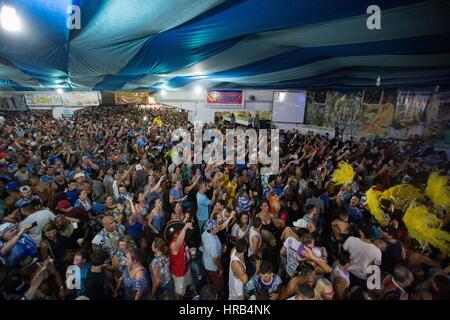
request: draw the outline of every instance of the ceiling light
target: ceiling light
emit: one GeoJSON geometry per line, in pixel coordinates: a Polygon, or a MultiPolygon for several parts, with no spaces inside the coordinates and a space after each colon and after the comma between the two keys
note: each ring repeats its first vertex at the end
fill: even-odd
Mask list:
{"type": "Polygon", "coordinates": [[[63,94],[63,92],[64,92],[62,88],[57,88],[56,91],[58,94],[63,94]]]}
{"type": "Polygon", "coordinates": [[[8,31],[20,31],[22,26],[21,27],[21,22],[20,18],[17,14],[15,8],[4,5],[1,10],[0,15],[0,19],[2,28],[8,31]]]}
{"type": "Polygon", "coordinates": [[[195,93],[199,94],[200,93],[202,92],[202,87],[198,85],[194,88],[195,93]]]}

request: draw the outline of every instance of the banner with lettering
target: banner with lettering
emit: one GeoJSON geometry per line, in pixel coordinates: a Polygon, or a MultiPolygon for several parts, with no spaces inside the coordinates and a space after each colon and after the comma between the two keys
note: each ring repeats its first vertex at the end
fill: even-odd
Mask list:
{"type": "Polygon", "coordinates": [[[95,91],[93,92],[87,91],[85,92],[68,92],[63,94],[61,98],[62,100],[62,105],[65,106],[97,106],[100,104],[99,99],[99,93],[95,91]]]}
{"type": "Polygon", "coordinates": [[[207,90],[207,103],[209,107],[228,108],[243,108],[243,90],[207,90]]]}
{"type": "Polygon", "coordinates": [[[121,92],[115,93],[115,98],[116,104],[120,105],[133,104],[147,104],[149,100],[149,93],[147,92],[136,92],[131,91],[127,92],[121,92]]]}
{"type": "Polygon", "coordinates": [[[25,94],[25,100],[27,105],[30,106],[62,106],[61,95],[54,93],[33,93],[31,94],[25,94]]]}

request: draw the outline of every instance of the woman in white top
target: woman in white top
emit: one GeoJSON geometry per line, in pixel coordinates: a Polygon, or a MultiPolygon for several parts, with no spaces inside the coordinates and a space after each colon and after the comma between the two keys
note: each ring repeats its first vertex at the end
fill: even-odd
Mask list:
{"type": "Polygon", "coordinates": [[[346,252],[341,252],[338,256],[338,260],[332,271],[331,276],[331,281],[333,282],[333,286],[335,291],[335,296],[337,300],[345,300],[347,291],[350,285],[350,274],[348,269],[351,265],[351,261],[350,254],[346,252]]]}
{"type": "Polygon", "coordinates": [[[237,223],[233,225],[231,232],[232,239],[236,242],[240,239],[246,239],[246,241],[248,241],[249,225],[249,217],[247,213],[242,213],[237,223]]]}
{"type": "Polygon", "coordinates": [[[244,300],[244,287],[249,280],[249,278],[246,272],[245,258],[245,254],[247,247],[247,242],[243,239],[237,240],[236,246],[231,252],[230,258],[229,277],[229,300],[244,300]]]}

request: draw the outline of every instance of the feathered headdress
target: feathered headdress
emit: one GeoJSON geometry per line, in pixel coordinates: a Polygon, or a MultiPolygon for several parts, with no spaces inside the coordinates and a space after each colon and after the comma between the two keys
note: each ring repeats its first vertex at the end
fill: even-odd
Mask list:
{"type": "Polygon", "coordinates": [[[375,187],[371,187],[371,188],[367,190],[365,194],[366,198],[366,204],[370,212],[381,226],[386,226],[389,222],[384,213],[380,207],[379,202],[380,199],[383,194],[383,192],[375,190],[375,187]]]}
{"type": "Polygon", "coordinates": [[[382,194],[381,199],[387,199],[393,202],[395,207],[399,209],[403,208],[411,203],[411,201],[416,200],[423,198],[423,194],[421,190],[409,184],[400,184],[385,190],[382,194]]]}
{"type": "Polygon", "coordinates": [[[355,175],[353,168],[351,165],[343,161],[339,163],[337,168],[334,172],[332,176],[332,182],[336,185],[350,184],[353,180],[355,175]]]}
{"type": "Polygon", "coordinates": [[[408,208],[403,218],[403,220],[407,228],[410,235],[414,238],[422,245],[426,242],[439,249],[448,255],[450,254],[450,233],[440,229],[442,226],[442,220],[435,215],[429,212],[426,206],[421,205],[416,207],[412,203],[408,208]]]}
{"type": "Polygon", "coordinates": [[[439,176],[438,172],[434,172],[430,174],[425,191],[426,196],[429,197],[436,206],[441,207],[445,209],[450,208],[450,189],[447,183],[447,176],[439,176]]]}

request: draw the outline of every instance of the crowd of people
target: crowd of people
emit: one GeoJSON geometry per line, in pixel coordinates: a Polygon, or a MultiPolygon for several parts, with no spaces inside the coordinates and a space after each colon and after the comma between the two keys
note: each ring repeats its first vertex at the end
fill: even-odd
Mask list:
{"type": "MultiPolygon", "coordinates": [[[[405,143],[379,138],[367,139],[309,133],[303,134],[296,130],[280,131],[280,171],[274,176],[260,176],[260,165],[226,164],[176,165],[172,160],[171,151],[175,143],[170,135],[176,128],[193,129],[184,112],[165,108],[153,109],[128,106],[86,108],[76,112],[72,119],[54,119],[46,111],[4,112],[0,134],[0,299],[13,300],[70,299],[84,300],[115,299],[138,300],[161,299],[212,300],[376,300],[380,299],[415,300],[449,299],[450,289],[448,247],[436,247],[409,231],[403,218],[406,209],[392,200],[380,200],[380,206],[387,223],[377,220],[367,202],[366,192],[373,188],[381,192],[401,183],[423,189],[431,172],[448,177],[449,163],[445,152],[437,152],[417,138],[405,143]],[[332,179],[342,162],[349,164],[355,174],[348,183],[336,184],[332,179]]],[[[437,209],[443,234],[449,231],[448,206],[437,209]]],[[[222,121],[205,127],[224,130],[238,125],[222,121]]]]}

